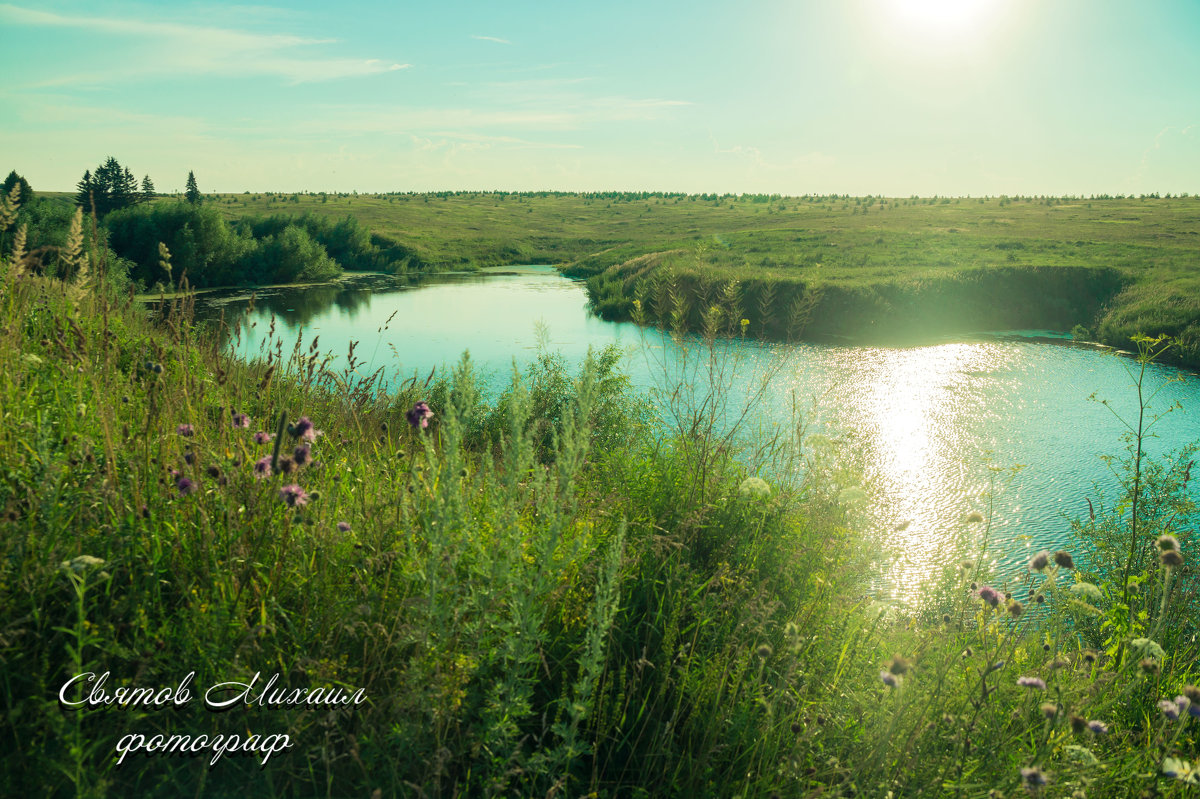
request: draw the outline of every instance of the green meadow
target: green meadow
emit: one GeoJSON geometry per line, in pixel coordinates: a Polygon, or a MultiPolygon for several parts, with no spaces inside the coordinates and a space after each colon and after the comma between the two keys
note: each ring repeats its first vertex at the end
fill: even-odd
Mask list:
{"type": "MultiPolygon", "coordinates": [[[[714,417],[737,361],[708,338],[690,339],[695,379],[674,389],[692,416],[666,415],[619,374],[617,352],[599,352],[576,370],[548,351],[495,398],[482,396],[468,358],[443,378],[382,391],[378,374],[335,368],[317,349],[281,342],[255,363],[234,359],[192,322],[192,296],[185,292],[152,316],[134,298],[122,262],[86,234],[82,214],[71,218],[53,274],[35,274],[12,204],[6,204],[0,282],[0,700],[0,786],[6,796],[520,796],[965,797],[1191,796],[1200,777],[1200,583],[1195,575],[1191,452],[1163,461],[1144,458],[1145,403],[1113,463],[1120,490],[1072,522],[1078,549],[1033,554],[1022,576],[1003,581],[987,567],[991,513],[961,508],[962,539],[982,542],[914,607],[868,599],[883,535],[860,523],[853,507],[863,492],[851,453],[795,429],[752,444],[714,417]],[[205,701],[232,703],[218,714],[205,701]]],[[[293,210],[356,215],[438,267],[487,263],[507,231],[526,229],[521,258],[628,267],[639,251],[677,245],[735,275],[829,270],[845,282],[883,280],[890,266],[871,261],[893,239],[927,260],[923,274],[961,270],[956,251],[1044,269],[1072,253],[1078,267],[1139,276],[1185,270],[1188,240],[1195,200],[1061,204],[954,202],[822,207],[804,202],[471,197],[301,199],[293,210]],[[799,219],[824,226],[798,243],[799,219]],[[766,247],[754,265],[734,255],[766,247]]],[[[1144,338],[1134,344],[1143,365],[1167,355],[1179,342],[1144,338]]],[[[271,201],[223,199],[230,214],[278,210],[271,201]]],[[[1129,392],[1144,389],[1136,361],[1129,392]]]]}
{"type": "Polygon", "coordinates": [[[409,252],[414,269],[450,269],[514,263],[561,263],[568,274],[586,277],[594,308],[604,317],[701,329],[706,311],[735,282],[749,335],[776,338],[820,338],[904,341],[989,329],[1052,328],[1125,349],[1136,333],[1173,335],[1180,341],[1169,357],[1195,366],[1200,363],[1200,197],[1100,199],[1064,198],[883,198],[614,194],[445,193],[416,195],[222,195],[211,201],[229,220],[277,214],[355,219],[389,244],[409,252]]]}

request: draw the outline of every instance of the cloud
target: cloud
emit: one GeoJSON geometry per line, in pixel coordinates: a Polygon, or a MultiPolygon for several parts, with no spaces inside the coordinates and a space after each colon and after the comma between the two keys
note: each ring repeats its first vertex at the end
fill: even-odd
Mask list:
{"type": "Polygon", "coordinates": [[[480,35],[471,35],[470,38],[482,41],[487,41],[507,45],[512,45],[511,41],[502,38],[480,35]]]}
{"type": "Polygon", "coordinates": [[[166,72],[239,76],[255,74],[276,76],[298,83],[375,75],[409,68],[410,64],[390,62],[377,59],[319,57],[295,52],[333,43],[337,40],[272,33],[261,33],[211,26],[126,18],[66,15],[0,3],[0,21],[11,24],[41,27],[76,28],[116,37],[132,38],[146,47],[142,55],[150,63],[130,64],[122,68],[83,75],[65,76],[45,81],[38,85],[60,85],[85,82],[98,83],[119,79],[160,75],[166,72]]]}

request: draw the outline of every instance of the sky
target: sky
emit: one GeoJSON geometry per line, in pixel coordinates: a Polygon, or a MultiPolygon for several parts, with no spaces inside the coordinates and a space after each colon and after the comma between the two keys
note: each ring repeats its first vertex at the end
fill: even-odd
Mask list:
{"type": "Polygon", "coordinates": [[[955,195],[1200,193],[1200,0],[656,0],[584,2],[350,0],[253,5],[218,2],[20,0],[0,5],[0,154],[38,190],[72,190],[84,172],[112,156],[163,191],[182,190],[190,169],[205,192],[279,191],[606,190],[805,194],[955,195]]]}

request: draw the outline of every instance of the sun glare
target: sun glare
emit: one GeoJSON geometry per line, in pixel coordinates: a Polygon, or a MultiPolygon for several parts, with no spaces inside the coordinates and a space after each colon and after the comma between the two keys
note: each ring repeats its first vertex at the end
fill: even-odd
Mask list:
{"type": "Polygon", "coordinates": [[[942,36],[958,35],[983,27],[1003,0],[887,0],[896,23],[912,32],[942,36]]]}

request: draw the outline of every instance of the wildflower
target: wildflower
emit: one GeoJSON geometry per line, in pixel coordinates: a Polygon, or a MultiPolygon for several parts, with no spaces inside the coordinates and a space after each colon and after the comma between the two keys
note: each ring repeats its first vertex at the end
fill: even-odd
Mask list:
{"type": "Polygon", "coordinates": [[[1048,567],[1051,555],[1048,551],[1042,550],[1035,555],[1030,561],[1029,566],[1029,571],[1034,572],[1042,572],[1048,567]]]}
{"type": "Polygon", "coordinates": [[[273,440],[274,434],[263,431],[259,431],[254,434],[253,439],[254,443],[260,445],[266,444],[273,440]]]}
{"type": "Polygon", "coordinates": [[[840,503],[848,505],[863,501],[868,497],[866,493],[861,487],[849,487],[841,490],[838,495],[838,499],[840,503]]]}
{"type": "Polygon", "coordinates": [[[254,467],[253,466],[255,479],[262,479],[271,476],[272,472],[272,457],[266,456],[255,462],[254,467]]]}
{"type": "Polygon", "coordinates": [[[880,673],[880,678],[885,685],[894,688],[898,687],[900,679],[899,677],[887,670],[882,670],[880,673]]]}
{"type": "Polygon", "coordinates": [[[221,479],[221,473],[219,468],[215,465],[211,465],[206,468],[206,473],[210,478],[217,479],[221,479]]]}
{"type": "Polygon", "coordinates": [[[1174,701],[1180,713],[1189,712],[1196,716],[1200,716],[1200,712],[1197,712],[1200,708],[1193,707],[1191,701],[1187,696],[1181,695],[1177,695],[1174,701]]]}
{"type": "Polygon", "coordinates": [[[898,654],[893,656],[888,666],[888,671],[894,675],[901,676],[907,673],[911,670],[913,665],[912,661],[898,654]]]}
{"type": "Polygon", "coordinates": [[[1167,719],[1173,721],[1178,720],[1180,712],[1180,707],[1176,702],[1166,699],[1158,701],[1158,707],[1167,719]]]}
{"type": "Polygon", "coordinates": [[[1179,542],[1173,535],[1166,534],[1159,537],[1156,542],[1161,551],[1179,551],[1179,542]]]}
{"type": "Polygon", "coordinates": [[[1192,704],[1200,706],[1200,687],[1192,684],[1186,684],[1183,689],[1184,695],[1191,700],[1192,704]]]}
{"type": "Polygon", "coordinates": [[[760,478],[751,476],[744,479],[739,486],[738,490],[740,495],[746,497],[760,499],[770,497],[771,489],[768,483],[764,480],[760,478]]]}
{"type": "Polygon", "coordinates": [[[406,418],[411,427],[415,428],[427,428],[429,424],[429,420],[434,414],[425,401],[419,401],[414,404],[412,408],[406,412],[406,418]]]}
{"type": "Polygon", "coordinates": [[[1160,560],[1163,565],[1169,568],[1182,566],[1184,562],[1182,554],[1177,550],[1165,550],[1160,553],[1160,560]]]}
{"type": "Polygon", "coordinates": [[[1166,654],[1160,645],[1148,638],[1138,638],[1130,641],[1130,646],[1137,651],[1141,657],[1146,658],[1164,659],[1166,654]]]}
{"type": "Polygon", "coordinates": [[[293,457],[296,464],[302,466],[310,461],[311,457],[311,447],[307,445],[296,446],[293,452],[293,457]]]}
{"type": "Polygon", "coordinates": [[[244,413],[234,413],[232,416],[232,423],[235,428],[241,428],[246,429],[250,427],[251,421],[251,417],[244,413]]]}
{"type": "Polygon", "coordinates": [[[984,518],[982,514],[978,512],[971,512],[965,516],[964,521],[968,524],[980,523],[984,521],[984,518]]]}
{"type": "Polygon", "coordinates": [[[1080,716],[1073,714],[1069,715],[1069,722],[1074,732],[1079,733],[1086,729],[1088,723],[1086,719],[1080,716]]]}
{"type": "Polygon", "coordinates": [[[1103,735],[1108,734],[1109,729],[1107,724],[1098,720],[1091,720],[1086,723],[1088,728],[1094,735],[1103,735]]]}
{"type": "Polygon", "coordinates": [[[1018,678],[1017,685],[1023,687],[1041,690],[1046,690],[1046,685],[1044,681],[1037,677],[1023,676],[1018,678]]]}
{"type": "Polygon", "coordinates": [[[1093,584],[1085,582],[1078,582],[1071,586],[1069,590],[1078,597],[1093,602],[1099,602],[1102,598],[1102,594],[1099,588],[1093,584]]]}
{"type": "Polygon", "coordinates": [[[1061,549],[1054,554],[1054,561],[1059,567],[1067,569],[1073,569],[1074,565],[1073,558],[1071,554],[1061,549]]]}
{"type": "Polygon", "coordinates": [[[1058,716],[1058,706],[1054,703],[1045,703],[1040,706],[1041,713],[1048,719],[1052,720],[1058,716]]]}
{"type": "Polygon", "coordinates": [[[182,477],[177,480],[176,487],[180,496],[186,496],[194,493],[197,489],[195,482],[186,477],[182,477]]]}
{"type": "Polygon", "coordinates": [[[289,432],[295,439],[303,439],[309,441],[314,441],[319,436],[323,434],[323,431],[317,430],[310,418],[306,416],[301,418],[295,423],[287,427],[289,432]]]}
{"type": "Polygon", "coordinates": [[[1024,612],[1024,607],[1020,602],[1013,600],[1008,603],[1007,609],[1009,613],[1014,619],[1018,619],[1024,612]]]}
{"type": "Polygon", "coordinates": [[[1027,786],[1034,787],[1040,787],[1048,784],[1049,780],[1048,775],[1042,771],[1037,767],[1020,768],[1022,780],[1027,786]]]}
{"type": "Polygon", "coordinates": [[[280,499],[286,503],[289,507],[299,507],[307,504],[309,500],[309,494],[297,484],[290,484],[283,487],[279,490],[280,499]]]}
{"type": "Polygon", "coordinates": [[[58,568],[62,571],[69,571],[78,573],[90,568],[99,568],[104,566],[107,561],[90,555],[80,555],[69,561],[63,561],[58,568]]]}
{"type": "Polygon", "coordinates": [[[1161,669],[1158,661],[1153,658],[1144,658],[1140,661],[1139,665],[1142,671],[1146,674],[1152,676],[1156,676],[1160,674],[1161,669]]]}
{"type": "Polygon", "coordinates": [[[1200,770],[1193,766],[1190,762],[1181,760],[1176,758],[1167,758],[1163,760],[1162,771],[1164,775],[1173,778],[1190,785],[1200,785],[1200,770]]]}
{"type": "Polygon", "coordinates": [[[989,586],[981,586],[978,590],[978,594],[979,598],[986,602],[993,608],[999,604],[1001,598],[999,593],[993,588],[989,586]]]}
{"type": "Polygon", "coordinates": [[[338,522],[336,526],[338,531],[344,533],[350,532],[351,528],[350,524],[344,521],[340,521],[342,522],[338,522]]]}
{"type": "Polygon", "coordinates": [[[771,657],[773,650],[771,646],[765,643],[757,646],[756,652],[759,657],[765,660],[771,657]]]}
{"type": "Polygon", "coordinates": [[[178,424],[176,431],[178,435],[185,437],[192,437],[195,433],[194,426],[190,424],[178,424]]]}

